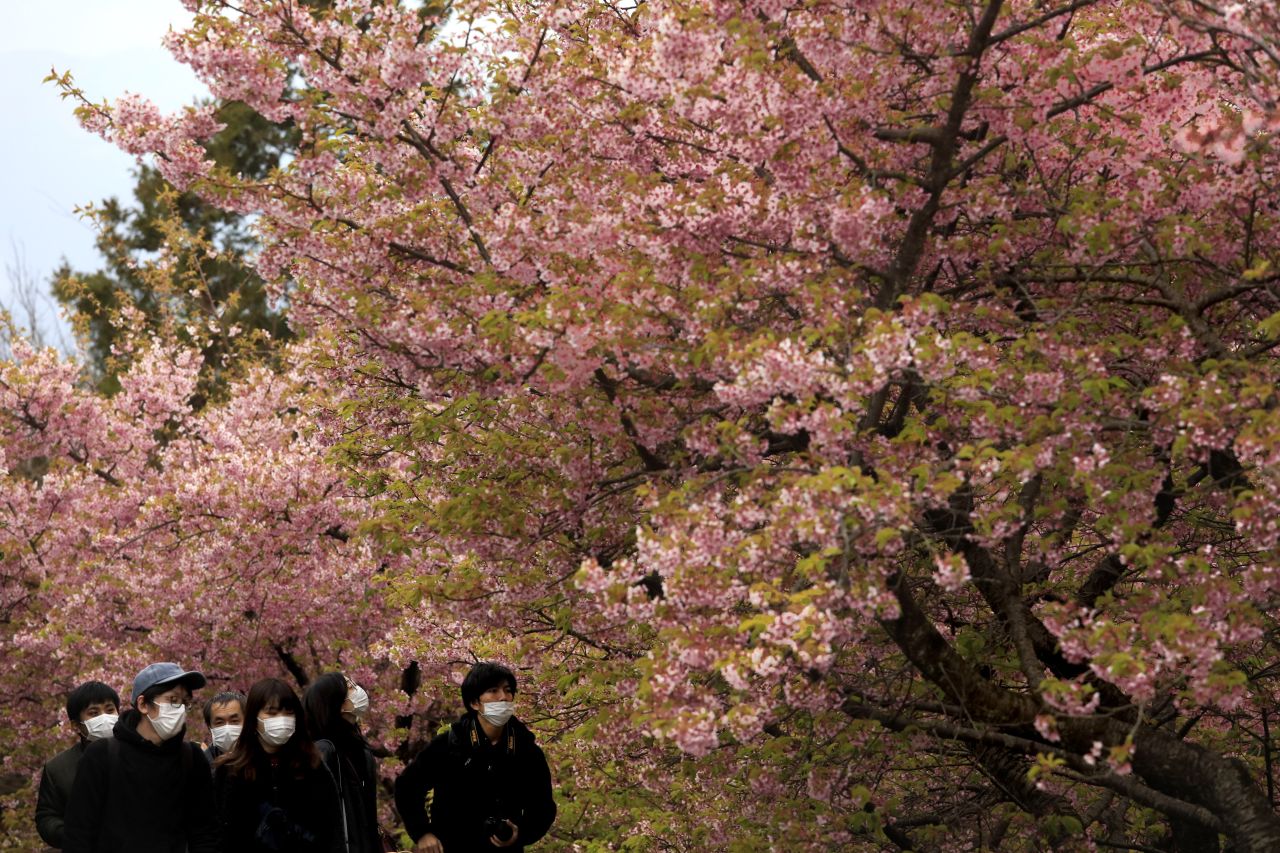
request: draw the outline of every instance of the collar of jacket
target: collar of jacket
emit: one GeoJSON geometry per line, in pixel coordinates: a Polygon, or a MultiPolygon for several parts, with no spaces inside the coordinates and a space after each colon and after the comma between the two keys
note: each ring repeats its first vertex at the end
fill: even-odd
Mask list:
{"type": "Polygon", "coordinates": [[[155,744],[138,733],[137,728],[143,715],[135,709],[128,709],[123,712],[112,730],[116,739],[133,747],[154,752],[176,752],[181,749],[184,742],[185,726],[168,739],[163,741],[159,744],[155,744]]]}

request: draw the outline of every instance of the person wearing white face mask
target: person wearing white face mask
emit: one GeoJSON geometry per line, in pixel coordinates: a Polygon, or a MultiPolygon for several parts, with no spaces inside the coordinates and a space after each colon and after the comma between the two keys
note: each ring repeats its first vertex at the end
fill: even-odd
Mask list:
{"type": "Polygon", "coordinates": [[[207,683],[201,672],[185,671],[175,663],[163,662],[146,667],[134,678],[131,705],[113,726],[113,736],[88,745],[74,783],[66,817],[63,850],[67,853],[123,853],[136,850],[158,853],[217,853],[216,824],[207,806],[212,794],[212,782],[198,745],[184,741],[186,714],[193,692],[207,683]]]}
{"type": "Polygon", "coordinates": [[[245,727],[230,751],[215,762],[215,789],[221,850],[230,853],[336,853],[346,850],[341,833],[340,813],[337,790],[303,724],[303,705],[288,683],[269,677],[251,686],[245,706],[245,727]]]}
{"type": "Polygon", "coordinates": [[[395,782],[395,803],[418,853],[479,853],[501,849],[519,851],[541,839],[551,827],[556,813],[550,773],[543,753],[530,730],[514,716],[516,688],[515,673],[500,664],[485,662],[475,665],[463,680],[461,691],[466,711],[447,731],[438,735],[411,761],[395,782]],[[433,793],[429,815],[425,803],[428,792],[433,793]]]}
{"type": "Polygon", "coordinates": [[[368,694],[360,686],[340,672],[330,672],[320,676],[309,684],[303,697],[308,731],[315,742],[323,763],[335,782],[342,805],[341,813],[347,853],[382,853],[384,845],[377,817],[377,768],[373,753],[360,731],[359,722],[369,708],[368,694]]]}
{"type": "Polygon", "coordinates": [[[205,723],[210,733],[210,742],[204,754],[212,767],[217,758],[229,752],[243,729],[245,697],[242,693],[231,691],[227,691],[215,695],[204,704],[203,710],[205,723]]]}
{"type": "Polygon", "coordinates": [[[118,718],[120,700],[116,691],[101,681],[90,681],[80,685],[67,696],[66,709],[69,724],[78,735],[78,742],[45,764],[42,770],[35,816],[38,831],[42,839],[53,848],[63,847],[64,817],[78,767],[86,747],[92,741],[112,736],[112,730],[118,718]]]}

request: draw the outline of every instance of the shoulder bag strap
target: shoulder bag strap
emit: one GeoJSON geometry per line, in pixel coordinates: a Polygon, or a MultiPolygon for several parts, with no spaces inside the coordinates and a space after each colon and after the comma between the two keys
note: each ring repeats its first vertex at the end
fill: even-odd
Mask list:
{"type": "Polygon", "coordinates": [[[318,748],[322,744],[327,744],[329,748],[328,753],[333,756],[337,772],[336,777],[325,756],[325,750],[321,751],[322,763],[337,788],[339,810],[342,816],[343,848],[350,851],[350,840],[342,776],[341,758],[334,743],[327,739],[320,739],[315,742],[318,748]]]}

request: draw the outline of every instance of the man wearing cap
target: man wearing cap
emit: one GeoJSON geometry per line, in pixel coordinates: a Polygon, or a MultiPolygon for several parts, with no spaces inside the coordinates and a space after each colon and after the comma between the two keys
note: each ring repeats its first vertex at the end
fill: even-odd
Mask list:
{"type": "Polygon", "coordinates": [[[76,777],[66,816],[63,851],[75,853],[218,853],[217,827],[209,804],[213,784],[198,745],[184,741],[186,711],[192,700],[192,693],[207,683],[201,672],[185,671],[174,662],[153,663],[139,673],[133,683],[131,707],[121,715],[113,730],[114,737],[91,743],[85,751],[76,777]]]}

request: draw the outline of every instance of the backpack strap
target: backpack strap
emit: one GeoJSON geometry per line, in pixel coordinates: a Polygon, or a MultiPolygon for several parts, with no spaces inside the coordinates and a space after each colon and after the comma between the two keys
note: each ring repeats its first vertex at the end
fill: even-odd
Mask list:
{"type": "Polygon", "coordinates": [[[119,763],[120,747],[119,742],[113,735],[108,742],[109,780],[111,791],[120,790],[124,790],[120,787],[119,768],[119,763]]]}
{"type": "Polygon", "coordinates": [[[120,764],[120,743],[113,735],[108,741],[108,790],[102,804],[105,813],[110,811],[112,798],[118,796],[124,789],[120,764]]]}

